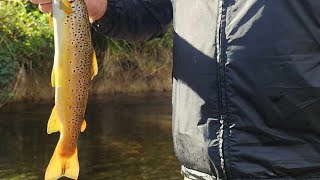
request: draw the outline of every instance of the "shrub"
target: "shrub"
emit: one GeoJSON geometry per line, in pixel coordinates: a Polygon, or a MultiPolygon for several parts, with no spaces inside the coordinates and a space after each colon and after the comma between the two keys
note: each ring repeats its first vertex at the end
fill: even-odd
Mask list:
{"type": "Polygon", "coordinates": [[[47,22],[47,15],[42,15],[33,4],[26,0],[10,1],[0,1],[0,17],[1,21],[0,28],[0,89],[6,87],[15,77],[17,70],[23,65],[29,69],[41,67],[44,61],[53,58],[53,36],[47,22]]]}

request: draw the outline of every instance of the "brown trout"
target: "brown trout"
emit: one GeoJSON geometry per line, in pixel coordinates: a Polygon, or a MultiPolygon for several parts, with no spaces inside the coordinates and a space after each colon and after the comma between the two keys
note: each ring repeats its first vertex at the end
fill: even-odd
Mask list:
{"type": "Polygon", "coordinates": [[[89,87],[91,79],[97,74],[98,69],[94,51],[91,41],[90,26],[86,5],[84,0],[53,0],[53,18],[55,53],[54,62],[51,79],[52,86],[55,87],[55,105],[52,111],[48,124],[47,133],[60,132],[60,137],[52,157],[46,170],[45,180],[53,180],[65,176],[72,179],[78,179],[79,169],[77,143],[79,134],[85,130],[86,126],[86,122],[84,118],[87,103],[89,87]]]}

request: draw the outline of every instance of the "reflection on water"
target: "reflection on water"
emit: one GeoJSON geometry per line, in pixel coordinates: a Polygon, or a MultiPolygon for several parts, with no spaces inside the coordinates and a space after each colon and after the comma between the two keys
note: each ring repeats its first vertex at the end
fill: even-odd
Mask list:
{"type": "MultiPolygon", "coordinates": [[[[149,96],[147,97],[119,97],[107,100],[109,101],[95,100],[89,104],[86,116],[88,125],[86,131],[81,134],[79,141],[80,180],[95,179],[143,180],[155,180],[182,179],[179,165],[174,155],[171,134],[171,101],[169,96],[149,96]]],[[[21,104],[12,104],[6,108],[6,112],[0,112],[0,179],[22,180],[31,179],[43,179],[44,173],[59,137],[58,133],[50,135],[46,135],[46,126],[48,118],[51,112],[52,104],[31,105],[21,104]]]]}

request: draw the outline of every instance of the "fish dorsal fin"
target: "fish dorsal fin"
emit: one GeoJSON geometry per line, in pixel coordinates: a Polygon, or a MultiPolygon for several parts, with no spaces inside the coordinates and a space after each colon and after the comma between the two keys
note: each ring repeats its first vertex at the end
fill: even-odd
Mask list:
{"type": "Polygon", "coordinates": [[[61,123],[58,117],[57,111],[55,105],[52,111],[51,115],[48,122],[47,129],[47,133],[50,134],[55,132],[60,131],[61,127],[61,123]]]}
{"type": "Polygon", "coordinates": [[[73,12],[70,2],[69,2],[66,0],[60,0],[59,4],[59,8],[65,12],[69,14],[71,14],[73,12]]]}
{"type": "Polygon", "coordinates": [[[48,18],[49,23],[49,27],[53,29],[53,17],[52,13],[51,13],[48,18]]]}
{"type": "Polygon", "coordinates": [[[97,75],[98,71],[98,65],[95,51],[93,51],[92,64],[92,68],[91,72],[92,70],[91,75],[91,79],[93,79],[93,77],[97,75]]]}
{"type": "Polygon", "coordinates": [[[85,119],[84,119],[82,124],[81,127],[81,132],[84,132],[86,128],[87,124],[85,119]]]}

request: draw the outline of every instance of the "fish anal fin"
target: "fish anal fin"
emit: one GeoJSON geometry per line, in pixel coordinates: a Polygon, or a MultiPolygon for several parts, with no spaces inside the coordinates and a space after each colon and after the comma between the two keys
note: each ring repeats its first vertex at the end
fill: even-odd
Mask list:
{"type": "Polygon", "coordinates": [[[47,129],[47,133],[50,134],[55,132],[60,131],[61,127],[61,123],[58,117],[58,115],[55,105],[52,111],[51,115],[48,122],[47,129]]]}
{"type": "Polygon", "coordinates": [[[82,124],[81,127],[81,132],[84,132],[86,128],[87,124],[85,119],[84,119],[82,124]]]}
{"type": "Polygon", "coordinates": [[[57,147],[58,148],[56,148],[52,157],[46,170],[45,176],[45,180],[54,180],[58,179],[63,176],[73,179],[78,179],[79,172],[79,168],[78,155],[77,148],[75,151],[70,157],[65,157],[60,155],[59,152],[61,148],[59,148],[59,141],[57,147]]]}
{"type": "Polygon", "coordinates": [[[66,0],[60,0],[59,4],[59,8],[65,12],[69,14],[71,14],[73,12],[70,2],[69,2],[66,0]]]}
{"type": "Polygon", "coordinates": [[[93,51],[92,64],[91,80],[92,78],[93,80],[94,76],[96,76],[98,72],[98,65],[95,51],[93,51]]]}

